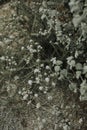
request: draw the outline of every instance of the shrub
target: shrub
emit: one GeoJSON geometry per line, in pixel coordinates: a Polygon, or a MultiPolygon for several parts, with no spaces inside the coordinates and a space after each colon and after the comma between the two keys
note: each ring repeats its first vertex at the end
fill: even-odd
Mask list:
{"type": "MultiPolygon", "coordinates": [[[[17,94],[19,95],[20,99],[26,101],[27,103],[28,104],[36,100],[38,96],[44,95],[48,93],[53,89],[60,86],[58,86],[58,82],[64,83],[63,84],[63,90],[65,86],[64,82],[68,84],[67,87],[72,91],[75,93],[79,93],[80,94],[79,98],[81,99],[79,100],[87,100],[87,63],[86,58],[87,60],[87,55],[86,48],[87,50],[86,39],[87,41],[86,32],[86,22],[82,20],[79,21],[79,23],[74,23],[76,22],[74,18],[72,20],[71,16],[74,10],[74,9],[71,8],[72,3],[71,2],[69,3],[71,11],[71,13],[68,8],[66,8],[61,2],[60,8],[58,4],[55,9],[54,7],[50,8],[50,4],[45,1],[43,1],[41,5],[37,11],[36,10],[34,21],[30,35],[24,44],[18,46],[14,51],[8,46],[6,51],[0,56],[0,61],[1,75],[5,80],[5,90],[6,90],[9,97],[10,98],[11,98],[17,94]],[[61,14],[60,9],[64,12],[61,16],[61,14]],[[67,17],[66,15],[67,12],[67,17]]],[[[86,7],[85,10],[81,16],[79,16],[81,20],[83,16],[85,21],[86,17],[84,15],[84,13],[86,9],[86,7]]],[[[36,106],[38,109],[40,106],[39,102],[36,106]]],[[[48,98],[50,101],[52,98],[50,95],[48,98]]],[[[2,78],[2,82],[4,85],[3,81],[4,81],[2,78]]],[[[73,16],[77,15],[78,14],[73,15],[73,16]]]]}

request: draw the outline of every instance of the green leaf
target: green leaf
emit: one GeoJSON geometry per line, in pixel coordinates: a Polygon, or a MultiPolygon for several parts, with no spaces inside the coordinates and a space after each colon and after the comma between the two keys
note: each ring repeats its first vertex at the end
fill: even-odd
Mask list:
{"type": "Polygon", "coordinates": [[[60,71],[60,75],[64,75],[62,76],[67,77],[67,69],[64,69],[60,71]]]}
{"type": "Polygon", "coordinates": [[[76,66],[76,70],[82,70],[82,64],[81,63],[77,63],[76,66]]]}
{"type": "Polygon", "coordinates": [[[87,73],[87,65],[83,67],[83,74],[87,73]]]}
{"type": "Polygon", "coordinates": [[[58,65],[60,65],[64,63],[60,60],[57,60],[56,63],[58,65]]]}
{"type": "Polygon", "coordinates": [[[76,78],[79,79],[81,75],[81,71],[76,71],[76,78]]]}
{"type": "Polygon", "coordinates": [[[60,70],[60,66],[55,66],[54,68],[55,72],[59,72],[60,70]]]}
{"type": "Polygon", "coordinates": [[[77,91],[77,87],[76,83],[73,83],[69,84],[69,86],[70,90],[74,92],[75,94],[77,91]]]}
{"type": "Polygon", "coordinates": [[[80,95],[81,93],[80,98],[81,101],[86,100],[87,100],[87,84],[85,79],[81,84],[80,87],[81,85],[80,90],[80,95]]]}

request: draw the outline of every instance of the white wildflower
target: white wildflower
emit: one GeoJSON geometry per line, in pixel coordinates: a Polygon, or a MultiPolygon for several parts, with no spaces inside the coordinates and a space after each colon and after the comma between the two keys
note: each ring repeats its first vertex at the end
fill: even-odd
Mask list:
{"type": "Polygon", "coordinates": [[[27,94],[23,96],[23,100],[26,100],[28,98],[28,94],[27,94]]]}
{"type": "Polygon", "coordinates": [[[23,47],[22,45],[21,50],[24,50],[24,46],[23,47]]]}
{"type": "Polygon", "coordinates": [[[47,73],[45,71],[44,75],[47,76],[47,73]]]}
{"type": "Polygon", "coordinates": [[[35,45],[38,45],[40,43],[36,42],[35,41],[35,45]]]}
{"type": "Polygon", "coordinates": [[[49,70],[51,68],[48,66],[46,66],[46,69],[49,70]]]}
{"type": "Polygon", "coordinates": [[[14,80],[18,80],[19,78],[20,77],[16,75],[14,78],[14,80]]]}
{"type": "Polygon", "coordinates": [[[79,122],[80,125],[83,121],[83,119],[81,117],[78,122],[79,122]]]}
{"type": "Polygon", "coordinates": [[[48,84],[50,80],[50,79],[48,76],[46,79],[45,77],[45,80],[48,84]]]}
{"type": "Polygon", "coordinates": [[[36,62],[39,63],[40,61],[40,59],[37,59],[36,62]]]}
{"type": "Polygon", "coordinates": [[[46,123],[46,119],[42,119],[42,123],[46,123]]]}
{"type": "Polygon", "coordinates": [[[55,88],[56,84],[57,83],[52,82],[52,86],[54,86],[55,88]]]}
{"type": "Polygon", "coordinates": [[[20,92],[19,90],[18,94],[22,94],[21,90],[20,92]]]}
{"type": "Polygon", "coordinates": [[[53,64],[54,66],[56,63],[56,57],[55,57],[51,59],[51,61],[53,64]]]}
{"type": "Polygon", "coordinates": [[[34,40],[30,39],[30,43],[34,42],[32,41],[34,40]]]}
{"type": "Polygon", "coordinates": [[[52,96],[48,96],[48,101],[51,101],[53,97],[52,96]]]}
{"type": "Polygon", "coordinates": [[[38,97],[38,94],[34,94],[35,97],[38,97]]]}
{"type": "Polygon", "coordinates": [[[64,125],[63,128],[63,130],[70,130],[68,125],[64,125]]]}
{"type": "Polygon", "coordinates": [[[39,77],[36,77],[36,83],[39,84],[40,82],[40,81],[39,77]]]}
{"type": "Polygon", "coordinates": [[[38,104],[37,102],[36,107],[38,110],[41,106],[41,104],[39,103],[38,104]]]}
{"type": "Polygon", "coordinates": [[[41,86],[40,85],[39,90],[43,90],[43,86],[41,86]]]}
{"type": "Polygon", "coordinates": [[[32,80],[28,80],[28,84],[31,85],[32,85],[32,80]]]}
{"type": "Polygon", "coordinates": [[[0,58],[3,62],[5,59],[5,57],[3,56],[1,57],[0,58]]]}
{"type": "Polygon", "coordinates": [[[37,69],[34,69],[34,73],[39,73],[39,69],[35,68],[37,69]]]}
{"type": "Polygon", "coordinates": [[[30,105],[31,104],[31,100],[29,101],[28,101],[27,105],[30,105]]]}
{"type": "Polygon", "coordinates": [[[76,50],[75,54],[75,58],[77,58],[79,55],[78,51],[76,50]]]}
{"type": "Polygon", "coordinates": [[[42,67],[44,67],[44,64],[39,65],[42,67]]]}

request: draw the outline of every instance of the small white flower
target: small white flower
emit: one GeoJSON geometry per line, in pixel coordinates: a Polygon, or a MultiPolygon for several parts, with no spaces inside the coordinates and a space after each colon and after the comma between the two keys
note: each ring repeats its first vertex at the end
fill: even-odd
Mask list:
{"type": "Polygon", "coordinates": [[[68,125],[64,125],[63,128],[63,130],[69,130],[69,126],[68,125]]]}
{"type": "Polygon", "coordinates": [[[14,80],[18,80],[19,78],[20,77],[16,75],[14,78],[14,80]]]}
{"type": "Polygon", "coordinates": [[[26,90],[25,92],[24,90],[21,95],[23,95],[23,96],[27,94],[26,90]]]}
{"type": "Polygon", "coordinates": [[[26,100],[28,96],[28,94],[27,94],[23,96],[23,100],[26,100]]]}
{"type": "Polygon", "coordinates": [[[38,110],[41,106],[41,104],[39,103],[38,104],[37,102],[36,107],[38,110]]]}
{"type": "Polygon", "coordinates": [[[30,45],[30,48],[33,48],[33,45],[30,45]]]}
{"type": "Polygon", "coordinates": [[[31,85],[32,85],[32,80],[28,80],[28,84],[31,85]]]}
{"type": "Polygon", "coordinates": [[[44,94],[48,93],[46,92],[48,91],[44,91],[44,94]]]}
{"type": "Polygon", "coordinates": [[[44,75],[47,76],[47,73],[45,71],[44,75]]]}
{"type": "Polygon", "coordinates": [[[46,69],[49,70],[51,68],[48,66],[46,66],[46,69]]]}
{"type": "Polygon", "coordinates": [[[14,59],[13,55],[12,57],[11,55],[11,59],[14,59]]]}
{"type": "Polygon", "coordinates": [[[39,90],[43,90],[43,86],[41,86],[40,85],[39,90]]]}
{"type": "Polygon", "coordinates": [[[39,65],[42,67],[44,67],[44,64],[39,65]]]}
{"type": "Polygon", "coordinates": [[[75,54],[75,58],[77,58],[79,55],[78,51],[76,50],[75,54]]]}
{"type": "Polygon", "coordinates": [[[42,48],[39,44],[37,48],[39,49],[43,49],[42,48]]]}
{"type": "Polygon", "coordinates": [[[42,78],[42,74],[39,74],[38,77],[41,78],[42,78]]]}
{"type": "Polygon", "coordinates": [[[57,83],[52,82],[52,86],[54,86],[55,88],[56,84],[57,83]]]}
{"type": "Polygon", "coordinates": [[[34,42],[32,41],[34,40],[30,39],[30,43],[34,42]]]}
{"type": "Polygon", "coordinates": [[[25,87],[21,90],[25,91],[27,89],[25,87]]]}
{"type": "Polygon", "coordinates": [[[53,63],[54,66],[56,64],[56,60],[54,60],[53,63]]]}
{"type": "Polygon", "coordinates": [[[43,11],[43,7],[40,7],[39,12],[42,13],[43,11]]]}
{"type": "Polygon", "coordinates": [[[40,81],[39,77],[36,77],[36,83],[39,84],[40,82],[40,81]]]}
{"type": "MultiPolygon", "coordinates": [[[[9,57],[8,61],[11,62],[11,59],[9,57]]],[[[13,61],[13,63],[14,63],[14,62],[13,61]]]]}
{"type": "Polygon", "coordinates": [[[46,119],[42,119],[42,123],[46,123],[46,119]]]}
{"type": "Polygon", "coordinates": [[[33,49],[33,53],[36,53],[38,51],[35,49],[33,49]]]}
{"type": "Polygon", "coordinates": [[[33,49],[31,48],[29,49],[30,53],[33,53],[33,49]]]}
{"type": "Polygon", "coordinates": [[[34,94],[35,97],[38,97],[38,94],[34,94]]]}
{"type": "Polygon", "coordinates": [[[83,119],[81,117],[78,122],[81,124],[83,121],[83,119]]]}
{"type": "Polygon", "coordinates": [[[56,57],[55,57],[51,59],[51,63],[52,61],[54,66],[56,63],[56,57]]]}
{"type": "Polygon", "coordinates": [[[30,105],[31,104],[31,100],[29,101],[28,101],[27,105],[30,105]]]}
{"type": "Polygon", "coordinates": [[[5,60],[5,57],[3,56],[1,57],[0,58],[1,60],[5,60]]]}
{"type": "Polygon", "coordinates": [[[51,101],[52,100],[52,96],[48,96],[48,101],[51,101]]]}
{"type": "Polygon", "coordinates": [[[39,71],[39,69],[36,69],[35,68],[34,73],[38,73],[39,71]]]}
{"type": "Polygon", "coordinates": [[[35,41],[35,45],[38,45],[40,43],[36,42],[35,41]]]}
{"type": "Polygon", "coordinates": [[[17,64],[15,61],[14,65],[16,66],[17,64]]]}
{"type": "Polygon", "coordinates": [[[37,59],[36,62],[39,63],[40,61],[40,59],[37,59]]]}
{"type": "Polygon", "coordinates": [[[22,45],[21,50],[24,50],[24,46],[23,47],[22,45]]]}
{"type": "Polygon", "coordinates": [[[39,121],[41,121],[41,118],[39,117],[36,119],[39,121]]]}
{"type": "Polygon", "coordinates": [[[20,92],[19,90],[18,94],[22,94],[21,90],[20,92]]]}
{"type": "Polygon", "coordinates": [[[45,77],[45,80],[48,84],[50,80],[50,79],[48,76],[46,79],[45,77]]]}

